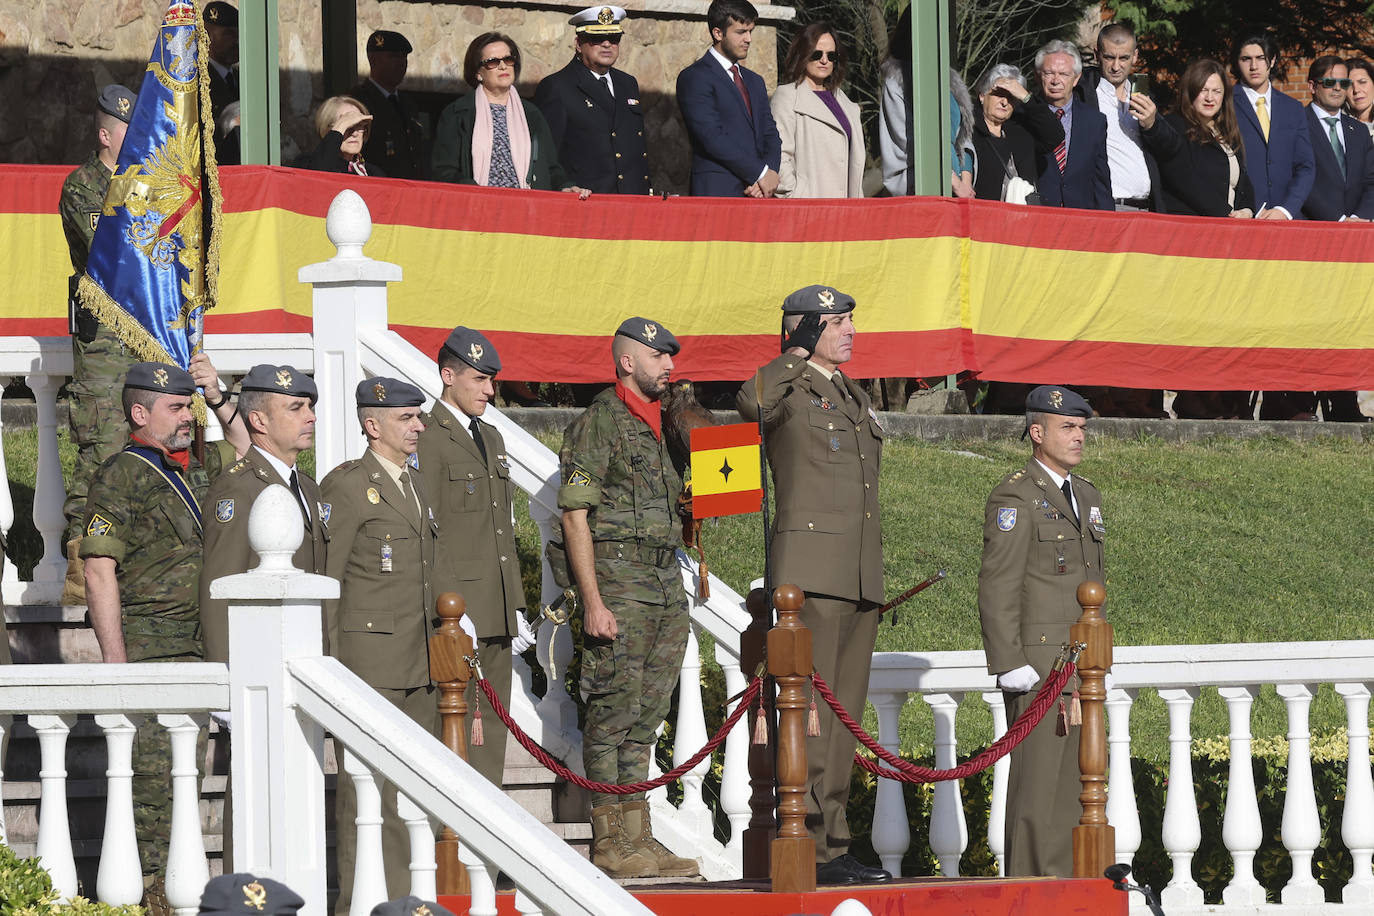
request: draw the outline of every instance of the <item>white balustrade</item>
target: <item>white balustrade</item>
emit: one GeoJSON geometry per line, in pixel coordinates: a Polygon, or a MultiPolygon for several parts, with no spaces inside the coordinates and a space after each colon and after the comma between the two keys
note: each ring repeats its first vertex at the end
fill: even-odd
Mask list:
{"type": "Polygon", "coordinates": [[[1134,787],[1130,745],[1130,712],[1139,690],[1114,688],[1108,692],[1105,704],[1108,720],[1108,753],[1109,779],[1106,811],[1108,822],[1114,827],[1116,861],[1130,865],[1140,845],[1142,834],[1134,787]]]}
{"type": "MultiPolygon", "coordinates": [[[[751,733],[746,718],[727,735],[724,746],[724,762],[720,790],[720,804],[730,824],[730,837],[726,847],[726,855],[742,873],[743,851],[742,838],[751,816],[749,779],[747,757],[751,733]]],[[[737,655],[732,655],[717,643],[715,647],[715,657],[722,670],[727,698],[736,696],[746,689],[747,683],[737,655]]],[[[727,716],[733,713],[742,700],[738,698],[727,703],[725,711],[727,716]]]]}
{"type": "MultiPolygon", "coordinates": [[[[3,763],[4,753],[11,732],[13,717],[6,714],[0,714],[0,799],[4,798],[4,780],[3,763]]],[[[8,844],[8,838],[6,826],[6,820],[3,809],[3,805],[0,805],[0,843],[8,844]]]]}
{"type": "MultiPolygon", "coordinates": [[[[675,768],[690,759],[708,740],[701,693],[701,658],[696,625],[690,625],[686,649],[679,676],[678,716],[675,725],[672,760],[675,768]]],[[[708,755],[684,775],[681,781],[683,794],[682,801],[678,808],[678,816],[687,830],[699,836],[713,834],[713,814],[702,799],[704,778],[710,767],[711,759],[708,755]]]]}
{"type": "Polygon", "coordinates": [[[1321,839],[1321,826],[1319,821],[1311,768],[1309,717],[1311,702],[1315,692],[1314,686],[1307,684],[1283,684],[1276,689],[1287,705],[1289,753],[1287,763],[1287,783],[1284,798],[1281,833],[1285,848],[1289,851],[1292,864],[1292,877],[1282,890],[1281,899],[1284,904],[1304,905],[1317,904],[1324,902],[1324,893],[1312,873],[1313,854],[1321,839]]]}
{"type": "MultiPolygon", "coordinates": [[[[15,520],[13,501],[9,486],[3,441],[3,420],[0,418],[0,478],[5,484],[0,490],[0,536],[8,537],[15,520]]],[[[0,562],[0,583],[18,582],[18,569],[7,554],[0,562]]],[[[7,376],[0,376],[0,403],[2,403],[5,389],[12,380],[7,376]]],[[[3,823],[3,816],[0,816],[0,843],[4,840],[3,823]]]]}
{"type": "MultiPolygon", "coordinates": [[[[902,782],[880,778],[877,783],[871,839],[874,850],[878,853],[881,866],[895,876],[900,876],[902,861],[911,841],[910,822],[906,816],[902,782]]],[[[905,691],[885,691],[870,691],[869,700],[873,703],[878,721],[878,740],[884,749],[893,753],[900,753],[900,715],[908,696],[905,691]]]]}
{"type": "Polygon", "coordinates": [[[167,731],[171,746],[172,766],[171,776],[172,800],[171,826],[165,880],[167,900],[173,911],[184,916],[196,913],[209,873],[200,821],[199,803],[200,775],[197,759],[197,740],[208,725],[209,717],[204,713],[195,715],[183,714],[160,714],[156,721],[167,731]]]}
{"type": "Polygon", "coordinates": [[[65,517],[62,512],[65,491],[58,452],[56,397],[63,378],[43,373],[32,373],[25,377],[26,383],[34,393],[36,406],[38,443],[37,468],[33,508],[33,521],[43,543],[43,554],[34,571],[35,586],[56,598],[65,577],[66,565],[64,542],[65,517]]]}
{"type": "Polygon", "coordinates": [[[406,825],[411,851],[409,866],[411,880],[409,893],[424,900],[435,900],[437,891],[437,865],[434,829],[427,814],[403,793],[397,793],[397,813],[406,825]]]}
{"type": "Polygon", "coordinates": [[[95,716],[95,723],[105,732],[107,759],[106,810],[100,862],[98,867],[96,889],[99,901],[115,905],[139,904],[144,889],[141,879],[141,868],[133,816],[132,780],[134,775],[132,764],[132,752],[138,723],[123,714],[105,714],[95,716]]]}
{"type": "Polygon", "coordinates": [[[1337,683],[1335,691],[1344,698],[1346,708],[1348,748],[1347,781],[1341,832],[1342,839],[1352,856],[1352,877],[1342,890],[1342,902],[1348,905],[1368,906],[1374,903],[1374,875],[1371,871],[1371,856],[1374,852],[1374,802],[1374,783],[1371,779],[1369,714],[1371,693],[1367,685],[1362,683],[1337,683]]]}
{"type": "MultiPolygon", "coordinates": [[[[343,770],[352,782],[356,800],[355,815],[355,864],[353,877],[350,916],[366,916],[376,904],[390,899],[390,891],[385,882],[382,839],[382,808],[380,780],[364,762],[345,749],[343,756],[343,770]]],[[[403,896],[399,887],[396,891],[398,896],[403,896]]]]}
{"type": "Polygon", "coordinates": [[[1251,710],[1259,687],[1252,685],[1219,688],[1219,694],[1227,701],[1230,738],[1230,755],[1225,813],[1223,819],[1223,841],[1233,858],[1233,876],[1223,892],[1223,901],[1232,905],[1256,905],[1265,903],[1265,891],[1254,875],[1254,858],[1263,839],[1263,830],[1253,776],[1252,739],[1250,724],[1251,710]]]}
{"type": "Polygon", "coordinates": [[[1163,844],[1173,863],[1173,878],[1161,893],[1161,902],[1166,908],[1199,905],[1203,903],[1203,893],[1191,874],[1192,861],[1201,841],[1201,827],[1196,802],[1192,769],[1190,720],[1192,707],[1199,693],[1196,688],[1174,688],[1158,691],[1168,708],[1170,754],[1166,800],[1162,831],[1163,844]]]}
{"type": "Polygon", "coordinates": [[[460,863],[467,869],[470,889],[470,902],[468,916],[497,916],[497,909],[494,876],[487,863],[473,850],[460,842],[458,856],[460,863]]]}
{"type": "MultiPolygon", "coordinates": [[[[954,779],[935,783],[930,826],[930,846],[937,857],[941,874],[950,877],[958,876],[960,859],[968,841],[968,833],[963,808],[959,782],[954,779]]],[[[950,769],[956,765],[957,743],[955,733],[956,714],[962,697],[961,693],[936,693],[921,697],[934,711],[935,739],[935,768],[950,769]]]]}
{"type": "MultiPolygon", "coordinates": [[[[1009,777],[1010,755],[1005,755],[994,764],[987,837],[990,850],[996,860],[997,875],[1005,875],[1005,810],[1009,777]]],[[[1007,711],[1001,690],[984,691],[981,696],[991,709],[993,720],[993,741],[1000,740],[1008,731],[1007,711]]]]}
{"type": "Polygon", "coordinates": [[[53,886],[62,900],[76,897],[78,890],[76,870],[68,821],[65,757],[67,739],[75,719],[75,715],[31,715],[28,722],[38,736],[40,752],[40,811],[37,853],[52,879],[53,886]]]}

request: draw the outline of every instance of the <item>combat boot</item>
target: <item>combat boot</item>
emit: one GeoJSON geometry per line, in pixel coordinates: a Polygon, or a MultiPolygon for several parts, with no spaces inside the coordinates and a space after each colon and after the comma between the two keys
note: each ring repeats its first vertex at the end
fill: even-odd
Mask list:
{"type": "Polygon", "coordinates": [[[676,856],[652,836],[649,801],[645,799],[621,804],[625,833],[638,852],[655,862],[661,877],[695,877],[699,875],[699,866],[695,860],[676,856]]]}
{"type": "Polygon", "coordinates": [[[620,804],[608,804],[592,808],[591,821],[593,836],[591,851],[591,863],[613,878],[658,877],[659,871],[653,859],[637,850],[626,834],[620,804]]]}
{"type": "Polygon", "coordinates": [[[166,897],[165,883],[163,877],[144,876],[144,894],[141,904],[148,916],[172,916],[172,909],[166,897]]]}

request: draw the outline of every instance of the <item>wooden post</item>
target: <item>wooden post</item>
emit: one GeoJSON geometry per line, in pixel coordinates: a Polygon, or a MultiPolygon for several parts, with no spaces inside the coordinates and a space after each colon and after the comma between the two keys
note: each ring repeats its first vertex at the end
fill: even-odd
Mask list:
{"type": "Polygon", "coordinates": [[[1082,716],[1079,756],[1082,790],[1080,796],[1083,812],[1072,836],[1074,878],[1100,878],[1105,868],[1114,863],[1115,851],[1114,831],[1106,817],[1107,785],[1106,773],[1107,751],[1105,716],[1105,677],[1112,664],[1113,631],[1101,612],[1106,597],[1104,585],[1086,580],[1078,586],[1076,598],[1083,609],[1082,617],[1070,630],[1070,640],[1087,645],[1078,660],[1078,673],[1081,683],[1079,691],[1082,716]]]}
{"type": "Polygon", "coordinates": [[[806,718],[808,707],[805,686],[813,669],[812,636],[800,619],[799,613],[805,597],[801,589],[793,585],[782,585],[775,591],[774,600],[779,616],[777,626],[770,631],[767,639],[768,671],[778,682],[777,707],[779,711],[777,761],[777,772],[780,822],[777,837],[771,843],[770,874],[773,892],[800,893],[815,891],[816,886],[815,846],[805,826],[806,809],[805,796],[807,777],[806,742],[806,718]]]}
{"type": "MultiPolygon", "coordinates": [[[[465,601],[458,593],[446,592],[436,599],[436,610],[440,620],[436,632],[429,640],[430,676],[439,686],[439,706],[443,743],[462,759],[467,760],[467,751],[465,730],[468,708],[464,692],[472,676],[472,667],[466,659],[475,654],[472,639],[461,629],[460,620],[465,612],[465,601]]],[[[470,895],[468,871],[458,860],[459,838],[453,830],[445,825],[440,832],[435,851],[437,864],[436,887],[440,895],[470,895]]]]}
{"type": "MultiPolygon", "coordinates": [[[[772,746],[750,743],[748,754],[748,767],[751,792],[750,804],[751,818],[743,836],[743,878],[747,880],[764,880],[770,876],[769,846],[776,836],[776,787],[772,746]]],[[[770,626],[770,610],[765,589],[757,588],[751,591],[746,600],[746,606],[751,616],[751,625],[740,635],[740,661],[742,672],[747,679],[752,679],[765,659],[765,646],[770,626]]],[[[752,736],[752,711],[746,715],[745,727],[752,736]]],[[[771,714],[771,697],[764,696],[765,714],[771,714]]],[[[771,680],[764,683],[765,692],[771,691],[771,680]]]]}

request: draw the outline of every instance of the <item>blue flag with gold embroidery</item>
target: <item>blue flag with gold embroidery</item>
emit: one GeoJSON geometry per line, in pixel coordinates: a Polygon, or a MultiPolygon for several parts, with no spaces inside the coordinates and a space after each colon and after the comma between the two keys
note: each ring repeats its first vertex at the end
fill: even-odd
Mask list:
{"type": "Polygon", "coordinates": [[[204,138],[214,136],[209,104],[208,39],[194,3],[172,0],[160,25],[90,249],[86,272],[79,285],[81,300],[103,325],[112,328],[140,359],[172,363],[185,368],[201,344],[204,311],[216,302],[220,197],[212,147],[204,138]]]}

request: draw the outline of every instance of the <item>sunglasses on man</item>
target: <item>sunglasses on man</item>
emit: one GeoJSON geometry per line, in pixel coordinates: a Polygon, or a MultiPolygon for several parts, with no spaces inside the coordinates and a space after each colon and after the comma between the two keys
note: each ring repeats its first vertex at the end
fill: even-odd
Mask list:
{"type": "Polygon", "coordinates": [[[583,35],[579,36],[579,41],[589,44],[595,45],[608,42],[614,45],[620,45],[624,34],[618,33],[614,34],[598,35],[583,35]]]}
{"type": "Polygon", "coordinates": [[[1353,82],[1348,78],[1340,78],[1324,77],[1315,81],[1322,87],[1328,89],[1338,88],[1345,89],[1349,89],[1353,82]]]}

